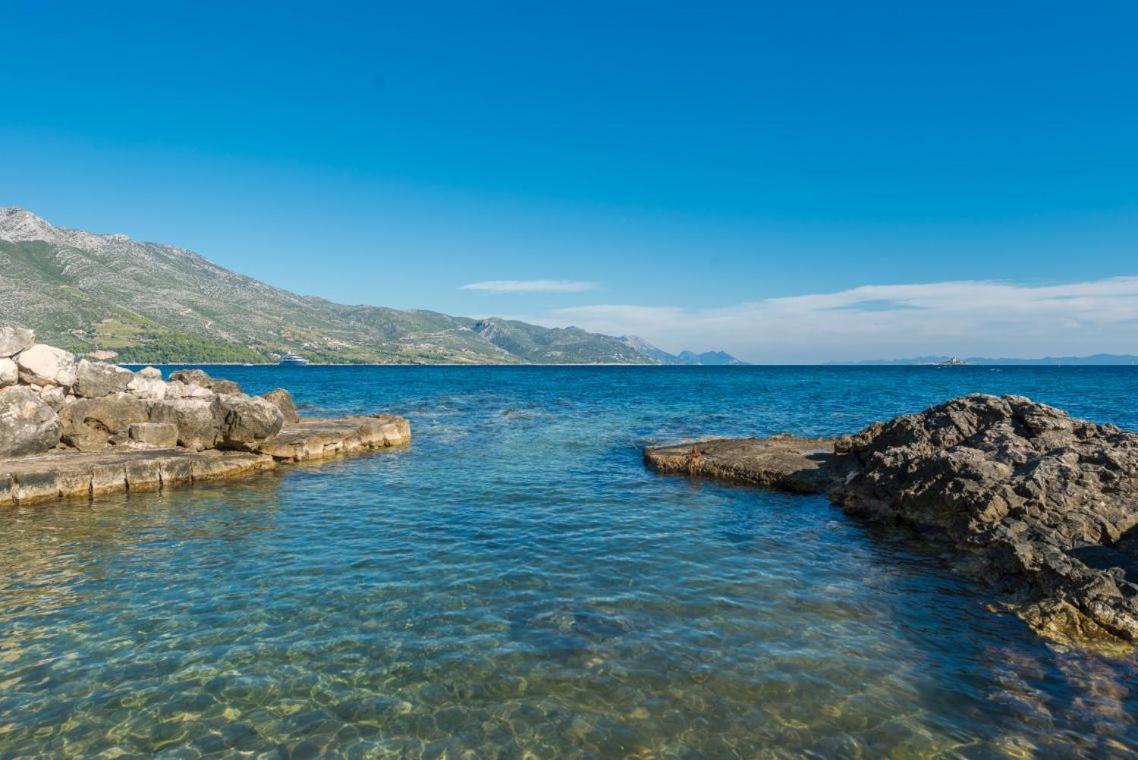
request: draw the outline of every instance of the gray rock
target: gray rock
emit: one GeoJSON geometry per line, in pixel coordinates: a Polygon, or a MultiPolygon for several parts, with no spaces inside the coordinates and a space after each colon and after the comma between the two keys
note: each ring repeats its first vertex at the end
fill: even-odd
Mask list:
{"type": "Polygon", "coordinates": [[[171,374],[170,380],[176,380],[188,384],[194,384],[211,390],[218,395],[229,394],[243,394],[242,388],[236,383],[230,380],[213,378],[201,369],[177,370],[171,374]]]}
{"type": "Polygon", "coordinates": [[[194,383],[188,383],[178,380],[172,380],[166,384],[165,398],[169,399],[184,398],[204,398],[209,399],[216,395],[212,390],[194,383]]]}
{"type": "Polygon", "coordinates": [[[135,376],[130,370],[108,363],[98,362],[92,362],[85,359],[79,361],[76,370],[75,392],[78,396],[86,398],[99,398],[124,392],[135,376]]]}
{"type": "Polygon", "coordinates": [[[158,448],[172,448],[176,446],[178,441],[178,428],[174,423],[168,423],[143,422],[129,424],[128,433],[131,443],[141,447],[158,448]]]}
{"type": "Polygon", "coordinates": [[[59,444],[61,432],[61,423],[57,414],[31,388],[16,386],[0,390],[0,457],[19,456],[46,452],[59,444]]]}
{"type": "Polygon", "coordinates": [[[32,346],[35,342],[35,335],[32,330],[8,325],[0,325],[0,357],[6,358],[11,357],[32,346]]]}
{"type": "Polygon", "coordinates": [[[63,387],[59,386],[27,386],[37,393],[43,401],[58,413],[70,400],[73,401],[74,397],[69,395],[63,387]]]}
{"type": "Polygon", "coordinates": [[[211,399],[197,398],[170,399],[152,404],[150,414],[150,422],[175,424],[177,430],[177,444],[196,451],[215,448],[222,439],[221,424],[223,417],[219,399],[215,397],[211,399]]]}
{"type": "Polygon", "coordinates": [[[280,409],[269,401],[259,397],[252,397],[242,394],[227,394],[218,396],[222,413],[221,427],[223,442],[228,447],[243,448],[272,437],[279,433],[284,423],[284,417],[280,409]]]}
{"type": "Polygon", "coordinates": [[[159,401],[165,398],[168,384],[162,380],[160,371],[152,367],[147,367],[135,373],[127,386],[127,392],[136,397],[144,400],[159,401]]]}
{"type": "Polygon", "coordinates": [[[4,357],[0,357],[0,387],[14,385],[18,382],[19,374],[18,366],[15,361],[10,358],[4,357]]]}
{"type": "Polygon", "coordinates": [[[81,451],[96,451],[104,449],[113,443],[125,441],[131,424],[149,421],[149,404],[143,400],[126,396],[119,398],[106,397],[95,399],[79,399],[61,409],[60,416],[62,427],[62,439],[64,443],[81,451]]]}
{"type": "Polygon", "coordinates": [[[16,355],[15,359],[19,369],[20,378],[24,383],[38,385],[57,385],[70,388],[76,383],[76,364],[74,355],[64,350],[43,344],[35,344],[16,355]]]}
{"type": "Polygon", "coordinates": [[[261,397],[268,401],[278,408],[282,413],[286,424],[294,424],[299,422],[299,417],[295,403],[290,392],[283,388],[278,388],[261,395],[261,397]]]}

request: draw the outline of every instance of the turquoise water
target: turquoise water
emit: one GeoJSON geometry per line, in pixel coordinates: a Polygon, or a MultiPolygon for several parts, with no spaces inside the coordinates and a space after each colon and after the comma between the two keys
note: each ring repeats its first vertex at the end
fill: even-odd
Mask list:
{"type": "Polygon", "coordinates": [[[411,417],[415,442],[407,449],[299,467],[223,485],[0,512],[0,756],[205,756],[646,757],[1123,755],[1138,749],[1138,660],[1077,653],[1045,644],[997,607],[998,597],[947,572],[943,559],[905,534],[866,528],[818,497],[792,496],[653,475],[641,465],[641,446],[703,434],[839,433],[968,391],[1023,393],[1085,416],[1138,430],[1138,370],[1130,368],[307,368],[225,368],[251,392],[290,386],[306,414],[388,410],[411,417]]]}

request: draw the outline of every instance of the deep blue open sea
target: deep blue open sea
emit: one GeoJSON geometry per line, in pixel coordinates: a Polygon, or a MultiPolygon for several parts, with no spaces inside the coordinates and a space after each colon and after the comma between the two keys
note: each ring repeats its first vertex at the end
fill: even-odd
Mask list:
{"type": "Polygon", "coordinates": [[[244,481],[0,512],[0,756],[503,757],[960,757],[1107,756],[1138,752],[1138,659],[1067,651],[1036,638],[987,589],[952,575],[943,559],[905,534],[867,528],[820,497],[803,497],[654,475],[641,464],[642,446],[703,435],[837,434],[967,392],[1020,393],[1094,419],[1138,430],[1138,368],[871,368],[227,367],[208,370],[240,381],[250,393],[288,386],[307,416],[385,410],[410,417],[414,439],[410,448],[290,468],[244,481]]]}

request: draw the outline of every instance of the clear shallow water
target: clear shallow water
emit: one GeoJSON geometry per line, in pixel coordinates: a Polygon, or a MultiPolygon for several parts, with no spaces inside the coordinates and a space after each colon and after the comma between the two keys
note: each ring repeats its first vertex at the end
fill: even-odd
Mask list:
{"type": "Polygon", "coordinates": [[[1138,370],[1127,368],[746,368],[698,369],[577,368],[311,368],[224,368],[252,392],[291,387],[306,414],[390,410],[410,416],[415,440],[409,449],[297,468],[225,485],[0,512],[0,755],[206,755],[506,757],[617,756],[661,757],[862,756],[1104,756],[1138,750],[1138,661],[1069,652],[1045,645],[1011,616],[991,612],[995,596],[948,573],[942,560],[904,536],[868,529],[822,500],[652,475],[642,467],[640,446],[702,434],[839,433],[968,391],[1023,393],[1082,415],[1138,430],[1138,370]]]}

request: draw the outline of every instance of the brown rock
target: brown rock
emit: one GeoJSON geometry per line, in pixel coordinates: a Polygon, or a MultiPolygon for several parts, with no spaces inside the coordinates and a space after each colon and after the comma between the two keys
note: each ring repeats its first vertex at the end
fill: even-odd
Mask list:
{"type": "Polygon", "coordinates": [[[298,423],[300,420],[294,400],[290,392],[283,388],[278,388],[261,395],[261,397],[267,400],[279,409],[282,413],[286,424],[298,423]]]}
{"type": "Polygon", "coordinates": [[[95,399],[79,399],[63,408],[60,415],[63,427],[62,438],[64,443],[82,451],[97,451],[105,448],[113,442],[125,440],[131,424],[149,421],[150,412],[148,403],[140,399],[129,397],[114,398],[106,397],[95,399]]]}

